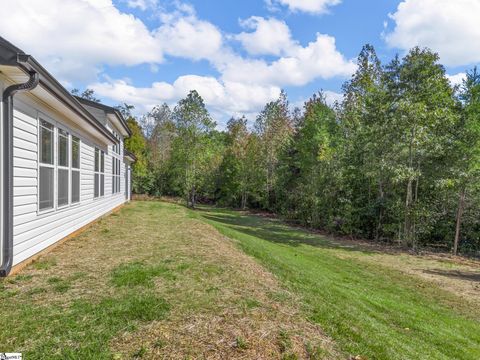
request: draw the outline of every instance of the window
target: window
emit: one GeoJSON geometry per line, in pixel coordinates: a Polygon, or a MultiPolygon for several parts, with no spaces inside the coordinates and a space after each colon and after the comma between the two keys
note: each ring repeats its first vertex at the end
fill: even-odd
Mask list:
{"type": "Polygon", "coordinates": [[[72,135],[66,130],[55,126],[47,121],[40,119],[39,134],[39,167],[38,171],[39,183],[38,193],[39,211],[54,209],[56,203],[56,208],[61,208],[80,201],[80,139],[72,135]]]}
{"type": "Polygon", "coordinates": [[[66,130],[58,129],[57,145],[58,149],[57,152],[58,156],[57,169],[57,174],[58,178],[57,183],[57,201],[58,207],[68,205],[69,201],[69,134],[66,130]]]}
{"type": "Polygon", "coordinates": [[[120,192],[120,167],[121,165],[120,160],[112,156],[112,194],[115,194],[120,192]]]}
{"type": "Polygon", "coordinates": [[[117,192],[120,192],[120,168],[121,164],[119,159],[117,159],[117,179],[116,177],[117,183],[117,192]]]}
{"type": "Polygon", "coordinates": [[[100,196],[104,196],[104,162],[105,156],[104,151],[95,148],[95,159],[94,157],[95,162],[94,169],[94,197],[96,198],[100,196]]]}
{"type": "Polygon", "coordinates": [[[54,205],[54,131],[54,126],[44,120],[40,120],[40,146],[39,177],[39,210],[53,209],[54,205]]]}
{"type": "Polygon", "coordinates": [[[112,152],[116,154],[120,155],[121,144],[121,140],[119,135],[114,131],[112,131],[114,136],[117,140],[117,141],[112,147],[112,152]]]}
{"type": "Polygon", "coordinates": [[[71,160],[71,203],[78,203],[80,200],[80,139],[72,135],[71,160]]]}

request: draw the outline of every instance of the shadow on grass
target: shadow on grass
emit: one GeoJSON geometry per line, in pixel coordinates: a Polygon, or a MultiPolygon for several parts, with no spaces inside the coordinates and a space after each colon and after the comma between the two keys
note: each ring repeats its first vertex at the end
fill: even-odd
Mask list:
{"type": "Polygon", "coordinates": [[[319,234],[314,233],[307,230],[288,225],[277,219],[258,216],[256,215],[244,214],[240,211],[203,207],[199,209],[202,217],[209,221],[216,222],[227,226],[233,230],[271,242],[283,244],[295,247],[303,244],[316,247],[334,249],[340,249],[350,251],[360,252],[364,254],[373,254],[381,251],[367,250],[354,245],[336,243],[319,234]]]}
{"type": "Polygon", "coordinates": [[[424,270],[424,273],[443,276],[453,278],[464,280],[467,280],[476,282],[480,282],[480,273],[476,272],[463,271],[453,270],[442,270],[437,269],[433,270],[424,270]]]}

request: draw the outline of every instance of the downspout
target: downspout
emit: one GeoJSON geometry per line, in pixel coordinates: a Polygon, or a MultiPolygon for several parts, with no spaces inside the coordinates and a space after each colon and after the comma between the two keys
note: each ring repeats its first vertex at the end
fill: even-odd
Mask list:
{"type": "Polygon", "coordinates": [[[3,216],[2,237],[3,241],[2,248],[2,263],[0,269],[0,277],[6,277],[9,273],[12,267],[13,261],[13,97],[18,92],[33,90],[39,83],[39,77],[38,73],[34,71],[29,71],[29,79],[26,83],[12,85],[5,89],[2,99],[3,117],[3,142],[2,157],[3,169],[2,167],[3,179],[2,210],[3,216]]]}

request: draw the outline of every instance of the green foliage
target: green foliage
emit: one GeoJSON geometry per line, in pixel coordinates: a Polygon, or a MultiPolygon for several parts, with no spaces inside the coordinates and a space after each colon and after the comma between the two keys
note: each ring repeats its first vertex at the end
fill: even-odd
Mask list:
{"type": "Polygon", "coordinates": [[[132,166],[133,170],[132,183],[132,191],[136,193],[143,193],[148,191],[151,187],[151,177],[148,168],[146,142],[141,126],[138,123],[135,118],[129,117],[126,121],[132,133],[130,137],[125,140],[125,148],[136,156],[137,160],[132,166]]]}
{"type": "Polygon", "coordinates": [[[71,94],[82,98],[88,100],[99,103],[100,101],[100,99],[96,98],[94,90],[88,88],[86,89],[82,92],[80,92],[80,90],[76,88],[75,88],[71,90],[71,94]]]}
{"type": "Polygon", "coordinates": [[[480,75],[476,69],[470,70],[462,87],[451,87],[437,54],[427,49],[413,48],[403,59],[397,56],[386,65],[381,64],[372,45],[365,45],[359,55],[357,72],[343,86],[344,100],[333,107],[327,104],[321,92],[312,96],[301,109],[290,111],[286,94],[282,91],[278,99],[265,105],[250,128],[246,117],[231,118],[224,131],[217,131],[200,95],[194,90],[178,103],[172,112],[166,104],[155,108],[138,123],[130,119],[135,134],[126,145],[139,159],[134,170],[134,191],[158,195],[182,196],[190,207],[198,200],[212,202],[237,208],[256,208],[274,212],[305,226],[323,229],[334,233],[373,240],[395,243],[415,249],[422,246],[473,252],[480,250],[480,190],[477,180],[480,174],[480,75]]]}
{"type": "Polygon", "coordinates": [[[211,119],[203,100],[197,92],[194,90],[189,93],[185,99],[180,100],[173,112],[173,118],[176,129],[176,137],[173,142],[174,166],[175,179],[177,187],[186,199],[188,205],[194,207],[199,191],[205,183],[209,173],[215,154],[215,137],[211,136],[215,127],[215,123],[211,119]]]}

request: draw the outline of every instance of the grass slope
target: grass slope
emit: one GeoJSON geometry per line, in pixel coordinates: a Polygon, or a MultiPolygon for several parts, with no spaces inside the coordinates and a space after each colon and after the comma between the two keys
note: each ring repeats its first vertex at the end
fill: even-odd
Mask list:
{"type": "Polygon", "coordinates": [[[309,359],[336,358],[335,345],[322,331],[319,326],[306,321],[297,304],[297,298],[283,289],[271,274],[210,226],[188,216],[190,212],[178,205],[156,202],[135,202],[127,205],[118,212],[100,220],[79,236],[66,242],[25,269],[19,275],[0,280],[0,351],[21,352],[28,359],[219,359],[309,359]]]}
{"type": "Polygon", "coordinates": [[[375,262],[375,254],[350,247],[336,245],[319,235],[287,226],[279,221],[222,209],[205,208],[192,214],[217,228],[224,235],[238,241],[239,246],[277,276],[288,289],[301,296],[304,311],[308,318],[319,324],[337,344],[345,354],[359,355],[363,358],[376,359],[470,359],[475,360],[480,358],[480,322],[479,309],[431,283],[375,262]]]}

